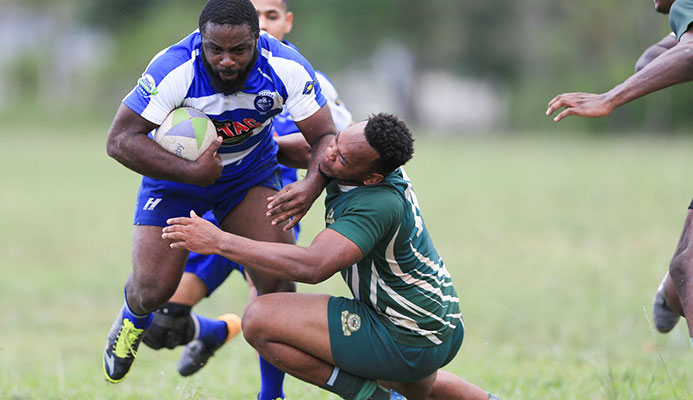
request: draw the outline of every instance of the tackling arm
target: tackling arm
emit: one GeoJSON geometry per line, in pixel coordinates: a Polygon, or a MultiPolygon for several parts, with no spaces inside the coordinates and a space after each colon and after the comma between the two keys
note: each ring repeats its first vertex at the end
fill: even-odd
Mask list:
{"type": "Polygon", "coordinates": [[[147,134],[158,126],[139,115],[122,103],[115,116],[108,133],[107,142],[107,151],[108,155],[135,172],[157,179],[169,180],[205,186],[212,183],[221,176],[221,160],[215,153],[221,143],[220,137],[195,161],[188,161],[180,158],[162,148],[152,140],[148,138],[147,134]]]}
{"type": "Polygon", "coordinates": [[[327,183],[327,180],[319,173],[318,168],[319,161],[323,154],[333,135],[337,133],[328,104],[324,105],[319,111],[304,120],[295,122],[297,126],[311,147],[311,155],[305,180],[309,180],[314,185],[321,191],[327,183]]]}
{"type": "Polygon", "coordinates": [[[314,284],[324,281],[339,271],[354,264],[363,258],[360,248],[350,240],[334,230],[326,229],[319,233],[308,248],[290,244],[257,241],[222,231],[211,223],[191,212],[191,218],[172,218],[166,222],[170,225],[163,229],[162,238],[171,241],[171,248],[184,248],[202,254],[217,254],[232,260],[260,273],[279,279],[314,284]]]}
{"type": "Polygon", "coordinates": [[[325,150],[336,131],[328,105],[324,105],[321,109],[306,119],[295,123],[311,147],[311,153],[305,178],[292,184],[286,186],[274,196],[268,198],[268,215],[273,216],[272,224],[277,224],[289,220],[283,229],[287,231],[293,228],[307,212],[312,204],[322,191],[328,180],[319,173],[318,168],[319,162],[323,155],[325,150]]]}

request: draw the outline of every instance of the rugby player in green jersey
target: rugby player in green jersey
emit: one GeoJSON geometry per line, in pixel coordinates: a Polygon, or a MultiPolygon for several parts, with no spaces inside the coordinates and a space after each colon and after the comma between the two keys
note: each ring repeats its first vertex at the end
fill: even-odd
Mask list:
{"type": "Polygon", "coordinates": [[[402,167],[413,155],[413,138],[403,121],[389,114],[377,114],[344,130],[333,139],[319,165],[319,171],[331,180],[327,188],[325,221],[327,228],[320,232],[308,247],[255,241],[225,232],[191,212],[191,218],[171,218],[162,235],[175,248],[224,256],[260,273],[282,279],[313,284],[324,281],[339,271],[353,294],[351,299],[326,295],[289,293],[268,294],[252,300],[244,312],[243,331],[249,343],[269,362],[298,378],[351,400],[402,398],[399,392],[408,399],[494,399],[486,391],[450,373],[438,370],[452,360],[460,348],[464,333],[458,297],[442,258],[438,255],[423,220],[412,185],[402,167]]]}
{"type": "MultiPolygon", "coordinates": [[[[616,108],[635,99],[661,89],[680,83],[693,80],[693,6],[693,0],[654,0],[655,7],[658,12],[669,15],[669,21],[675,38],[667,37],[649,48],[639,59],[636,65],[636,73],[607,92],[602,94],[582,93],[567,93],[556,96],[549,103],[546,115],[549,116],[562,109],[553,119],[559,121],[570,115],[595,118],[608,115],[616,108]]],[[[656,292],[653,308],[653,317],[656,328],[663,333],[670,331],[677,323],[680,315],[686,317],[693,349],[693,319],[686,316],[693,316],[693,202],[690,203],[681,237],[669,266],[669,270],[656,292]]]]}

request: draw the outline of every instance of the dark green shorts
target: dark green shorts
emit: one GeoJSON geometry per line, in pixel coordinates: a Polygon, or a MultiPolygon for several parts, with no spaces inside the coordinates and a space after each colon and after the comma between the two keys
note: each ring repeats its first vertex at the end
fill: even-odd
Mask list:
{"type": "Polygon", "coordinates": [[[398,382],[407,382],[421,379],[431,374],[451,361],[461,346],[464,334],[464,327],[461,321],[453,333],[441,344],[428,347],[411,347],[395,342],[380,317],[372,308],[357,300],[340,297],[330,297],[328,305],[328,318],[331,349],[336,366],[354,375],[369,379],[379,379],[398,382]]]}

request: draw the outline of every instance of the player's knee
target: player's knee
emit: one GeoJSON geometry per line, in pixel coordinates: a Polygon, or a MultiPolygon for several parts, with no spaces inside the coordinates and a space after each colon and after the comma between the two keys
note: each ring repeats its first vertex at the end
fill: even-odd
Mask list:
{"type": "Polygon", "coordinates": [[[193,338],[195,329],[194,323],[191,314],[191,306],[175,303],[168,303],[153,313],[154,317],[151,325],[144,336],[143,341],[146,345],[153,349],[158,349],[165,347],[169,349],[173,349],[177,346],[186,344],[193,338]]]}
{"type": "Polygon", "coordinates": [[[137,284],[135,300],[139,303],[140,309],[149,312],[157,309],[163,306],[173,295],[176,289],[176,285],[170,285],[163,282],[150,282],[146,283],[141,283],[137,284]]]}
{"type": "Polygon", "coordinates": [[[140,308],[144,310],[155,310],[163,304],[170,297],[163,296],[157,293],[147,292],[140,293],[139,300],[140,308]]]}
{"type": "Polygon", "coordinates": [[[242,323],[242,328],[245,339],[254,347],[256,347],[262,342],[263,332],[263,323],[267,317],[265,311],[266,307],[261,297],[257,297],[248,303],[243,314],[242,323]]]}

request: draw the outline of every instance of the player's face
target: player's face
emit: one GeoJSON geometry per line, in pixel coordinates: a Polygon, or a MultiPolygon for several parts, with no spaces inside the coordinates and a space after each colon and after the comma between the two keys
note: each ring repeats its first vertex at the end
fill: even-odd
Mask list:
{"type": "Polygon", "coordinates": [[[668,14],[670,11],[671,7],[675,0],[654,0],[655,7],[656,11],[664,14],[668,14]]]}
{"type": "Polygon", "coordinates": [[[367,121],[363,121],[347,128],[336,135],[326,149],[323,157],[320,162],[319,167],[320,172],[325,176],[338,180],[341,184],[350,185],[362,185],[367,178],[376,172],[372,163],[377,160],[379,156],[377,152],[368,144],[364,131],[367,121]]]}
{"type": "Polygon", "coordinates": [[[203,60],[213,86],[224,94],[232,94],[244,88],[246,80],[256,60],[257,53],[256,49],[257,39],[248,25],[219,25],[207,22],[202,38],[203,60]]]}
{"type": "Polygon", "coordinates": [[[290,32],[292,28],[293,16],[292,12],[288,12],[282,0],[251,0],[256,9],[259,20],[260,28],[280,40],[283,40],[284,36],[290,32]]]}

